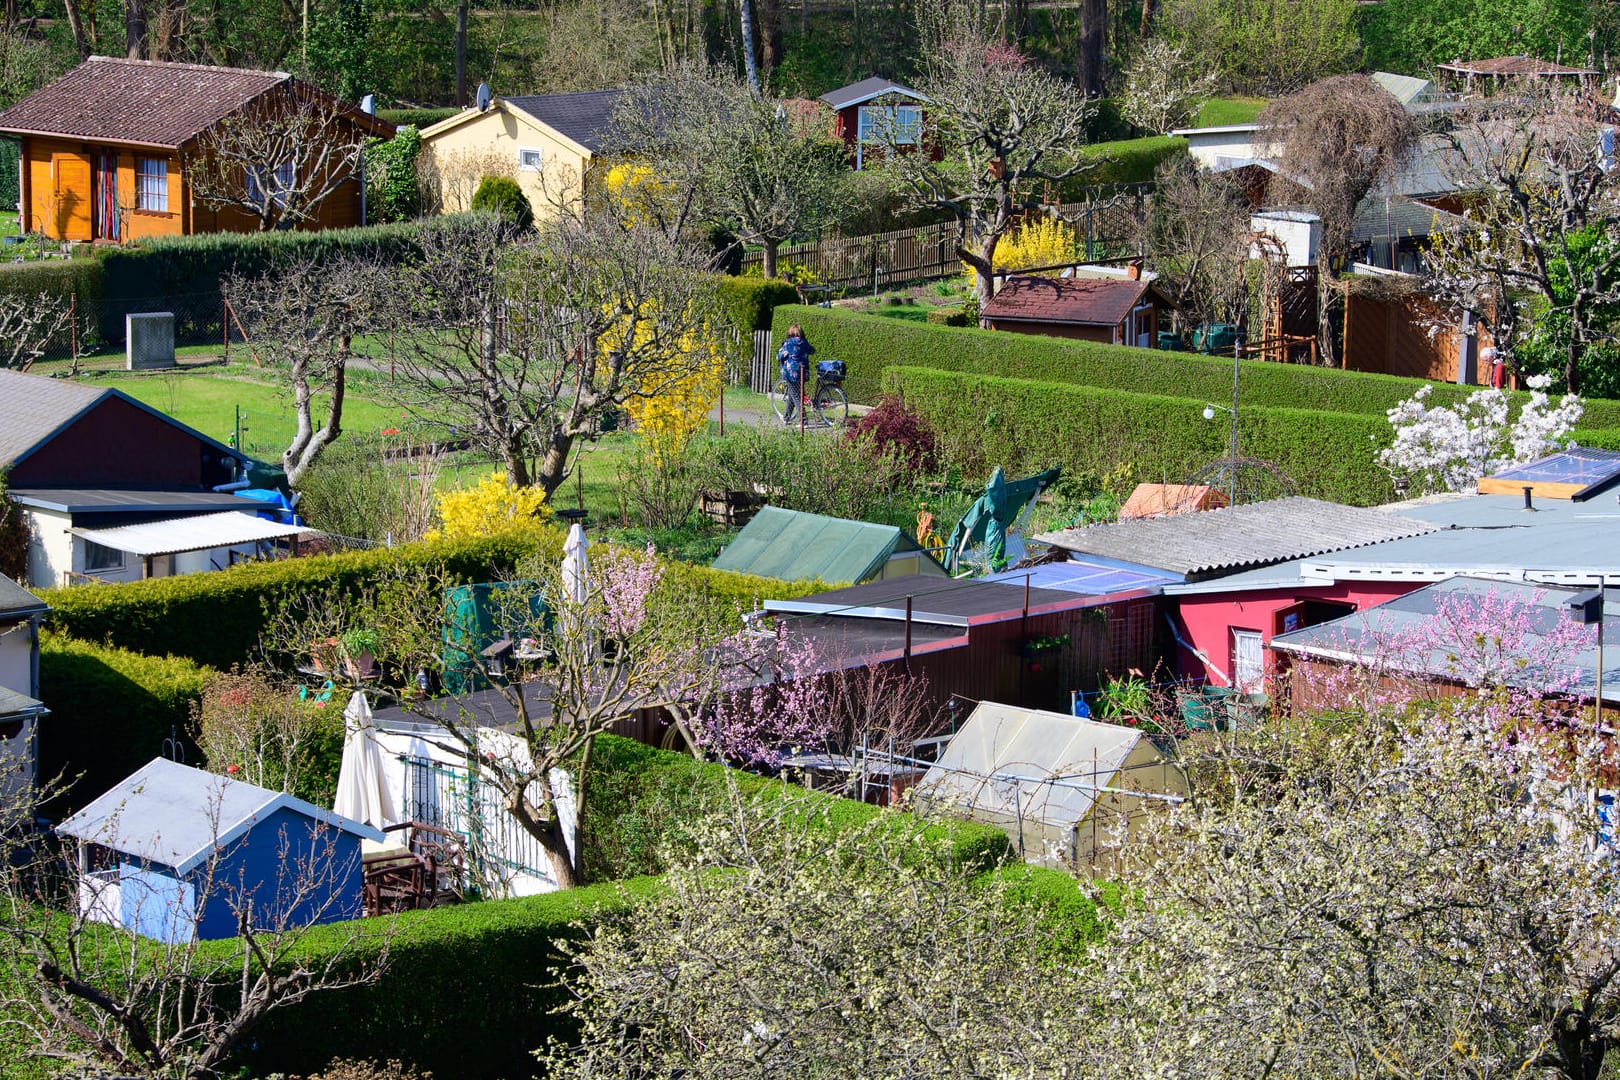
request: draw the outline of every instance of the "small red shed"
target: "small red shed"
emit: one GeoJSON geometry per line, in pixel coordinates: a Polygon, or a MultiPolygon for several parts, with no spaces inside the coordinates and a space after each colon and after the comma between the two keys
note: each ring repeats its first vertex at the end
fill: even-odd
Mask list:
{"type": "Polygon", "coordinates": [[[1151,282],[1128,274],[1118,277],[1060,278],[1029,276],[1007,277],[992,301],[979,313],[986,328],[1152,348],[1158,331],[1174,304],[1151,282]]]}
{"type": "Polygon", "coordinates": [[[871,147],[900,147],[920,145],[923,139],[926,96],[918,91],[883,77],[874,76],[829,92],[818,99],[833,110],[835,116],[831,136],[844,142],[849,150],[851,165],[856,170],[862,169],[871,147]]]}

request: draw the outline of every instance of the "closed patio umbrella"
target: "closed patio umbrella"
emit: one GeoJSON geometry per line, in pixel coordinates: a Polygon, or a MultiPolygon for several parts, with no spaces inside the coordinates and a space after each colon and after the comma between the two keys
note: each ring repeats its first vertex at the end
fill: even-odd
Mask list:
{"type": "Polygon", "coordinates": [[[398,823],[401,817],[396,801],[385,780],[381,747],[375,737],[371,710],[363,693],[356,691],[345,709],[345,737],[333,810],[341,816],[381,828],[398,823]]]}
{"type": "Polygon", "coordinates": [[[582,525],[576,522],[571,525],[564,547],[564,556],[561,567],[562,584],[565,596],[576,605],[585,605],[588,595],[588,542],[582,525]]]}

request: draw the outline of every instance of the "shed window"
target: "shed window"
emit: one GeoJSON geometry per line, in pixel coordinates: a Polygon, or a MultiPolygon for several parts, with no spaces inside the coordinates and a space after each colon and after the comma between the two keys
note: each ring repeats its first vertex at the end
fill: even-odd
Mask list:
{"type": "Polygon", "coordinates": [[[144,211],[168,212],[168,189],[167,160],[158,158],[139,158],[137,165],[137,208],[144,211]]]}
{"type": "Polygon", "coordinates": [[[918,106],[898,106],[895,111],[895,123],[894,142],[899,145],[915,145],[920,141],[922,125],[922,109],[918,106]]]}
{"type": "Polygon", "coordinates": [[[519,169],[525,171],[540,171],[542,166],[542,151],[534,148],[518,148],[518,161],[519,169]]]}
{"type": "Polygon", "coordinates": [[[94,573],[119,570],[124,567],[124,552],[87,540],[84,543],[84,573],[94,573]]]}
{"type": "Polygon", "coordinates": [[[277,207],[285,207],[294,184],[295,177],[293,163],[282,163],[271,169],[256,168],[248,170],[246,177],[248,198],[251,202],[258,203],[264,198],[264,192],[268,189],[269,197],[277,207]]]}
{"type": "Polygon", "coordinates": [[[858,108],[857,137],[861,143],[878,142],[891,143],[895,145],[914,145],[920,140],[922,121],[922,107],[913,105],[892,106],[878,105],[863,105],[858,108]]]}

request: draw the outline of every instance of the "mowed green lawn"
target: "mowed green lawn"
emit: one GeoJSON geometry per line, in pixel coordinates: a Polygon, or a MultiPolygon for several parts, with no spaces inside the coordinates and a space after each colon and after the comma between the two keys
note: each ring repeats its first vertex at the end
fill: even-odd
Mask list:
{"type": "MultiPolygon", "coordinates": [[[[215,439],[228,443],[233,434],[237,407],[243,409],[243,445],[253,455],[275,461],[297,431],[291,389],[272,382],[275,372],[234,364],[226,367],[184,368],[157,374],[97,373],[82,380],[95,385],[110,385],[215,439]]],[[[351,392],[346,394],[341,427],[350,435],[410,427],[409,418],[399,409],[351,392]]],[[[324,418],[329,398],[317,397],[317,418],[324,418]]]]}

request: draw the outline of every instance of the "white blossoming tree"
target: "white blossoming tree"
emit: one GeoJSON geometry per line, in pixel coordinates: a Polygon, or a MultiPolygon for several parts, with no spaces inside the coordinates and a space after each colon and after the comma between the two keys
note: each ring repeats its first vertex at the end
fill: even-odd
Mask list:
{"type": "Polygon", "coordinates": [[[1407,480],[1414,494],[1468,490],[1482,477],[1568,447],[1569,434],[1584,412],[1583,398],[1567,393],[1555,405],[1547,392],[1551,379],[1546,375],[1529,377],[1530,398],[1510,421],[1511,397],[1501,389],[1481,389],[1455,405],[1429,405],[1430,385],[1386,412],[1395,434],[1392,445],[1380,451],[1378,460],[1393,476],[1407,480]]]}

